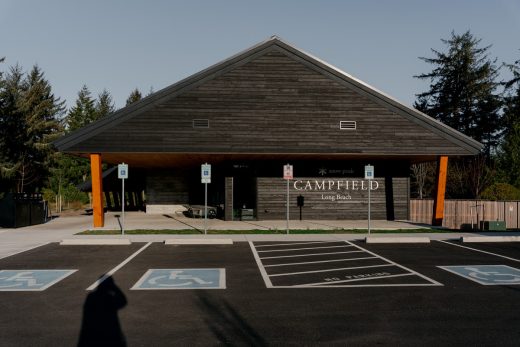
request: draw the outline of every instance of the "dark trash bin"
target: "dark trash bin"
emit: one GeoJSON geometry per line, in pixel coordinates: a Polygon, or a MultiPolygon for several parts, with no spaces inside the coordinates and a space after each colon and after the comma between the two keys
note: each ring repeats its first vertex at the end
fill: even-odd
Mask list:
{"type": "Polygon", "coordinates": [[[4,197],[0,201],[0,227],[9,228],[16,228],[45,223],[47,220],[47,202],[43,200],[42,194],[16,193],[6,193],[4,197]]]}

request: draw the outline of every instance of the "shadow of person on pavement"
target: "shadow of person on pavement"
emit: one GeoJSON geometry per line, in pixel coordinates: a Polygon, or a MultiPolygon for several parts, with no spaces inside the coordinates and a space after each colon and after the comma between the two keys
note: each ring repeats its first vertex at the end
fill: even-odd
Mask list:
{"type": "Polygon", "coordinates": [[[83,307],[83,317],[81,330],[78,345],[79,347],[90,346],[126,346],[126,340],[121,328],[118,316],[118,311],[126,306],[127,302],[126,298],[121,289],[117,287],[112,277],[108,277],[98,286],[96,290],[90,293],[87,297],[83,307]]]}

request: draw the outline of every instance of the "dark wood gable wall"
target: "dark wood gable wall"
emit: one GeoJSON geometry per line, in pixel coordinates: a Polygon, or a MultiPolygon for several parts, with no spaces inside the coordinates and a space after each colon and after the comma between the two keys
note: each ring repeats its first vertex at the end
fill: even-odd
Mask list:
{"type": "Polygon", "coordinates": [[[453,155],[468,154],[460,147],[363,96],[286,55],[274,49],[268,53],[178,96],[174,97],[142,114],[126,121],[70,148],[70,152],[200,152],[247,153],[359,153],[388,155],[411,154],[434,154],[453,155]],[[357,130],[339,130],[340,121],[356,121],[357,130]],[[208,119],[210,128],[193,128],[193,119],[208,119]]]}

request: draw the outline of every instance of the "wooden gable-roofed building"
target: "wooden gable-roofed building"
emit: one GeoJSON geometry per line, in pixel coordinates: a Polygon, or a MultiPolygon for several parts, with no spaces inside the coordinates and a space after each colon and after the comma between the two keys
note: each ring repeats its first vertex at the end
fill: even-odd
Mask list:
{"type": "MultiPolygon", "coordinates": [[[[290,45],[276,37],[272,38],[122,109],[55,142],[57,150],[90,158],[92,166],[95,226],[103,226],[101,161],[112,164],[125,162],[144,179],[147,212],[168,213],[171,206],[202,203],[204,197],[200,177],[200,165],[206,162],[213,165],[213,179],[210,185],[209,203],[222,207],[226,219],[238,218],[242,210],[252,211],[256,219],[282,219],[285,215],[285,184],[282,178],[282,164],[293,163],[295,177],[291,184],[291,205],[296,206],[296,195],[304,196],[303,219],[366,219],[366,197],[369,187],[363,179],[363,168],[367,163],[375,166],[376,179],[371,186],[373,219],[408,219],[409,169],[412,163],[439,160],[437,220],[442,219],[442,205],[448,156],[476,155],[481,149],[481,144],[416,110],[400,103],[383,93],[328,64],[290,45]]],[[[294,217],[298,218],[299,210],[293,208],[294,217]]]]}

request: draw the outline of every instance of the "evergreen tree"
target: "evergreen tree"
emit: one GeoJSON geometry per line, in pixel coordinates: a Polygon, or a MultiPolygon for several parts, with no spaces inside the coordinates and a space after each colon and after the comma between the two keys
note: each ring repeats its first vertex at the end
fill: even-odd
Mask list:
{"type": "Polygon", "coordinates": [[[115,108],[113,100],[111,95],[105,88],[98,96],[98,98],[95,105],[96,120],[100,118],[104,117],[114,112],[115,108]]]}
{"type": "Polygon", "coordinates": [[[429,90],[417,95],[416,108],[484,144],[483,154],[474,158],[451,159],[448,174],[448,183],[447,196],[457,198],[478,198],[484,189],[496,179],[495,168],[492,156],[496,149],[504,129],[503,119],[501,113],[502,99],[498,91],[498,69],[496,65],[496,60],[489,59],[489,52],[490,46],[480,47],[481,40],[475,37],[468,31],[461,35],[457,35],[453,31],[450,38],[440,40],[447,46],[445,53],[432,49],[434,58],[419,58],[433,66],[432,71],[414,77],[430,81],[429,90]]]}
{"type": "MultiPolygon", "coordinates": [[[[52,174],[49,178],[49,188],[55,195],[67,197],[67,193],[73,195],[77,198],[81,198],[86,195],[78,191],[76,186],[81,183],[88,180],[90,175],[90,163],[88,159],[73,156],[66,154],[59,153],[56,157],[56,161],[52,169],[52,174]]],[[[79,92],[75,104],[70,110],[65,120],[68,131],[74,131],[114,112],[115,108],[111,95],[107,90],[103,90],[98,96],[97,100],[93,100],[90,92],[85,84],[79,92]]]]}
{"type": "Polygon", "coordinates": [[[489,158],[493,150],[497,145],[502,133],[503,127],[500,113],[501,103],[501,98],[497,90],[499,85],[497,81],[498,69],[495,65],[496,60],[490,60],[488,51],[491,46],[479,47],[481,40],[475,37],[468,31],[461,35],[456,35],[453,31],[450,39],[441,40],[447,47],[447,52],[442,52],[432,49],[434,58],[419,58],[434,66],[432,71],[415,77],[421,79],[430,80],[429,90],[417,95],[416,108],[471,137],[485,145],[485,152],[489,158]]]}
{"type": "Polygon", "coordinates": [[[142,95],[140,91],[137,88],[133,90],[129,96],[126,101],[126,106],[127,106],[142,99],[142,95]]]}
{"type": "Polygon", "coordinates": [[[1,136],[0,151],[1,158],[0,167],[0,174],[7,184],[11,185],[16,172],[15,158],[17,154],[21,149],[23,140],[22,136],[23,122],[22,123],[23,115],[19,112],[18,105],[22,96],[22,87],[23,73],[19,65],[10,68],[6,76],[2,81],[3,86],[1,93],[2,106],[0,116],[0,132],[1,136]]]}
{"type": "MultiPolygon", "coordinates": [[[[7,173],[5,172],[5,168],[9,167],[7,151],[8,149],[8,145],[7,141],[9,140],[8,136],[7,121],[7,106],[8,102],[7,97],[7,82],[4,78],[3,71],[0,71],[0,194],[6,190],[7,190],[8,183],[6,179],[7,173]]],[[[4,63],[5,59],[4,57],[0,59],[0,63],[4,63]]]]}
{"type": "Polygon", "coordinates": [[[38,66],[34,66],[28,74],[24,74],[20,66],[14,66],[10,71],[3,82],[4,86],[2,90],[2,112],[0,122],[3,158],[0,164],[0,171],[3,177],[10,179],[11,189],[21,192],[37,190],[42,187],[47,176],[48,170],[51,163],[53,152],[50,142],[60,134],[62,129],[58,120],[64,110],[64,103],[53,95],[51,86],[38,66]]]}
{"type": "Polygon", "coordinates": [[[96,119],[96,110],[94,104],[95,101],[92,99],[91,94],[87,86],[83,85],[82,89],[78,92],[78,96],[76,100],[75,104],[70,110],[65,120],[66,124],[66,130],[69,132],[76,130],[92,122],[96,119]]]}
{"type": "Polygon", "coordinates": [[[505,84],[507,94],[504,98],[505,102],[504,112],[505,128],[504,137],[499,152],[499,165],[502,177],[506,181],[520,189],[520,59],[511,65],[507,65],[511,70],[513,74],[513,78],[505,84]]]}

